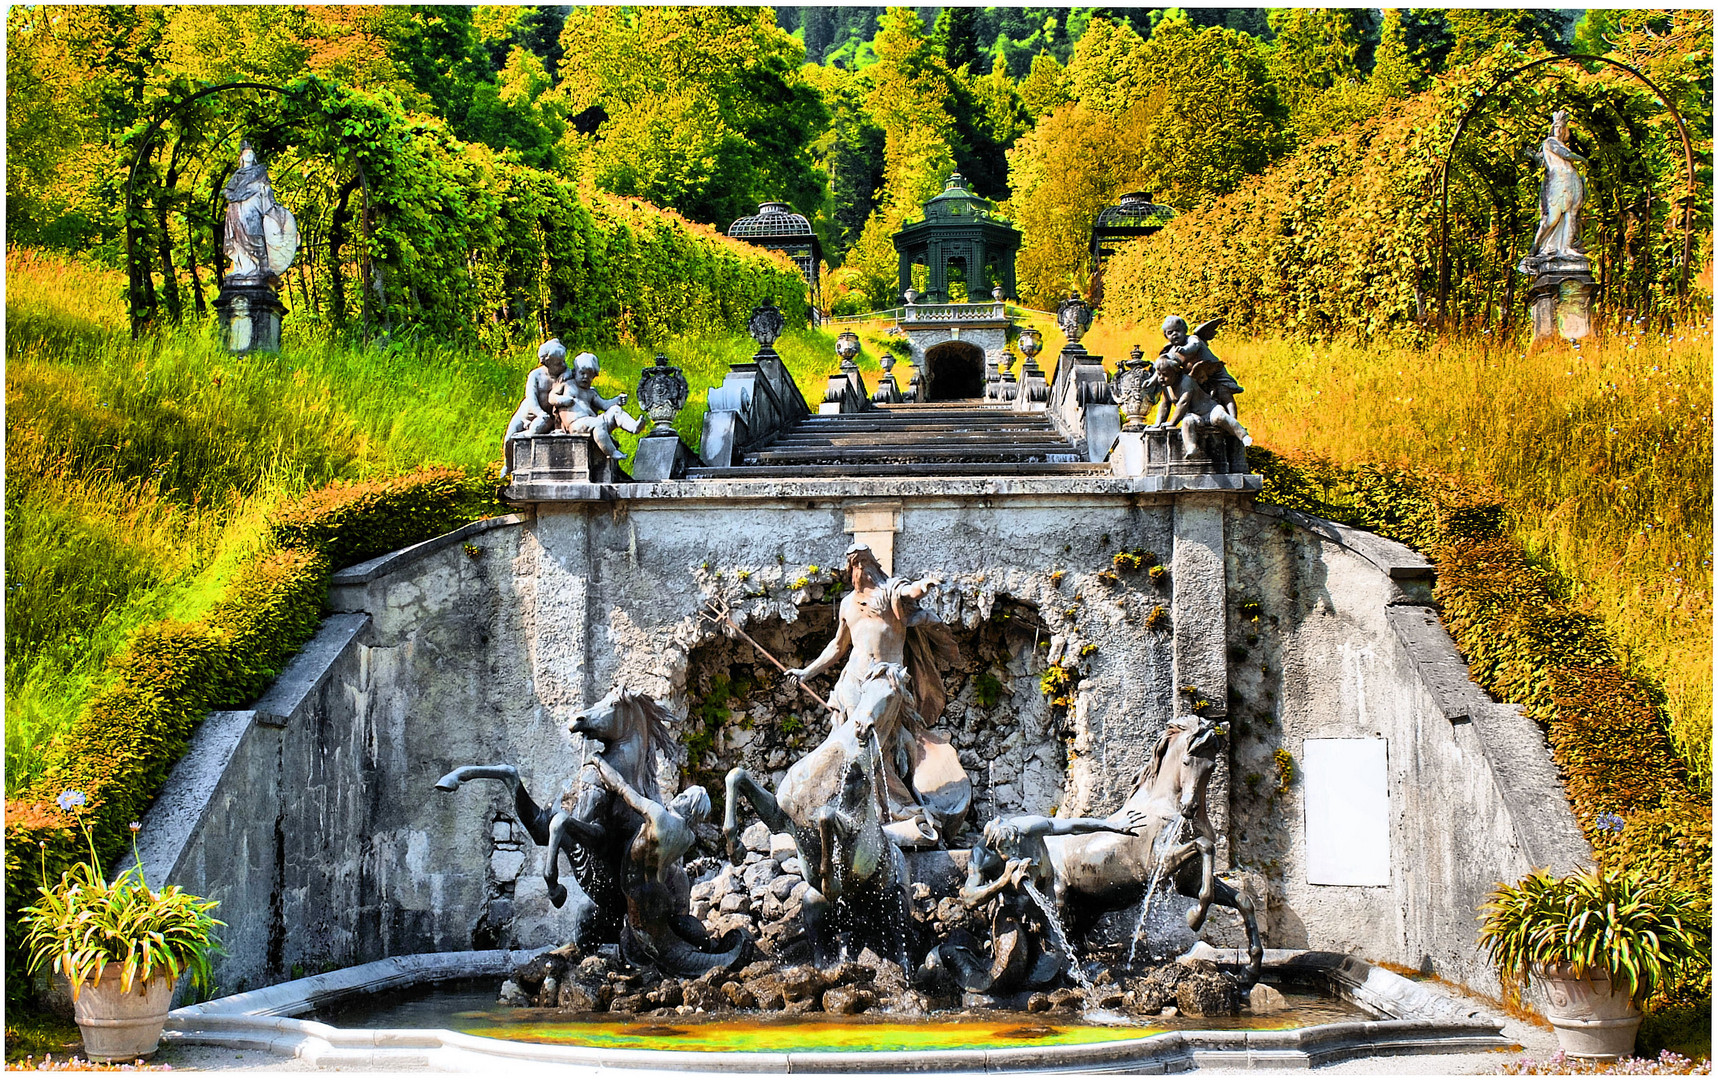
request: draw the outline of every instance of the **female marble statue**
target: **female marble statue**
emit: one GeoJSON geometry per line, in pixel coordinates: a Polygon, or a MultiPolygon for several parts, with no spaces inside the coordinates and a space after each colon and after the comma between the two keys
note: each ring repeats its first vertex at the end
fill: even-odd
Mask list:
{"type": "Polygon", "coordinates": [[[294,259],[299,239],[295,221],[289,211],[276,202],[265,166],[258,162],[249,142],[242,143],[239,165],[222,190],[227,203],[224,225],[224,249],[230,265],[223,282],[227,285],[274,285],[294,259]]]}
{"type": "Polygon", "coordinates": [[[1573,162],[1586,160],[1568,147],[1569,129],[1567,110],[1554,112],[1551,135],[1541,145],[1540,156],[1546,172],[1540,190],[1540,223],[1530,252],[1535,256],[1581,254],[1579,213],[1584,201],[1584,183],[1573,162]]]}

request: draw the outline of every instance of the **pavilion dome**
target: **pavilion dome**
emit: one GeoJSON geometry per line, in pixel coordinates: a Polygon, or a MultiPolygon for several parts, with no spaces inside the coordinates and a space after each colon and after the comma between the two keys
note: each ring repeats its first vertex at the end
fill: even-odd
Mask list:
{"type": "Polygon", "coordinates": [[[1154,202],[1152,193],[1143,191],[1132,191],[1121,194],[1116,203],[1100,212],[1096,224],[1099,229],[1114,228],[1142,228],[1162,225],[1179,213],[1174,208],[1154,202]]]}
{"type": "Polygon", "coordinates": [[[813,235],[811,225],[806,217],[793,211],[787,203],[772,201],[761,203],[757,214],[743,217],[734,221],[728,230],[728,236],[743,238],[766,237],[808,237],[813,235]]]}

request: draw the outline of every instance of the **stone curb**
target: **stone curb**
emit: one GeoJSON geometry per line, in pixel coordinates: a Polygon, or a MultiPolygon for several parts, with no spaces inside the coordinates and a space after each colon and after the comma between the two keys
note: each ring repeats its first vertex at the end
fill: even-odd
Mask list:
{"type": "Polygon", "coordinates": [[[886,498],[900,496],[932,496],[1006,497],[1024,495],[1124,495],[1200,491],[1260,492],[1263,479],[1255,474],[1212,474],[1204,475],[1121,478],[1099,475],[1087,477],[941,477],[907,478],[870,477],[853,480],[802,479],[798,480],[690,480],[627,484],[539,483],[510,486],[502,497],[513,504],[563,502],[776,500],[786,498],[886,498]]]}
{"type": "MultiPolygon", "coordinates": [[[[1328,1024],[1284,1031],[1178,1031],[1129,1040],[1063,1047],[868,1053],[838,1052],[726,1053],[606,1049],[511,1042],[441,1030],[382,1029],[348,1030],[291,1016],[352,995],[465,977],[502,974],[540,951],[493,951],[399,956],[172,1011],[165,1040],[259,1050],[295,1057],[321,1068],[413,1067],[443,1071],[540,1071],[573,1067],[716,1074],[865,1073],[982,1074],[1046,1071],[1122,1071],[1155,1074],[1212,1066],[1253,1069],[1305,1068],[1363,1055],[1488,1051],[1507,1047],[1499,1021],[1380,968],[1343,954],[1268,950],[1266,965],[1280,973],[1325,975],[1346,997],[1390,1018],[1328,1024]]],[[[1225,950],[1207,950],[1207,958],[1228,960],[1225,950]]]]}
{"type": "Polygon", "coordinates": [[[437,552],[493,529],[518,525],[526,521],[526,514],[506,514],[469,523],[453,531],[409,547],[403,548],[351,566],[332,574],[329,580],[330,588],[367,584],[437,552]]]}

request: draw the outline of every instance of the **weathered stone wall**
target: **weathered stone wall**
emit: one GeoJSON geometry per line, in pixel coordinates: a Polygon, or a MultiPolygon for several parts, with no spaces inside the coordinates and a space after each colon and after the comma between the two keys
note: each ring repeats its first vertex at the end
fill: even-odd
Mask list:
{"type": "MultiPolygon", "coordinates": [[[[785,663],[804,664],[833,634],[834,566],[852,539],[843,526],[849,499],[782,493],[767,498],[544,504],[536,514],[484,523],[336,575],[329,607],[366,623],[305,653],[257,709],[285,725],[208,723],[145,827],[149,870],[220,899],[239,945],[217,975],[225,988],[279,981],[292,973],[408,952],[543,945],[572,937],[579,912],[548,905],[538,853],[520,833],[506,788],[488,781],[441,794],[434,781],[458,764],[514,762],[540,802],[558,798],[578,767],[567,721],[617,684],[667,700],[677,716],[681,758],[662,767],[664,790],[702,781],[719,798],[720,775],[742,761],[772,780],[826,729],[818,706],[781,684],[771,664],[699,614],[714,599],[785,663]]],[[[1199,704],[1234,721],[1233,757],[1213,779],[1213,822],[1231,838],[1221,858],[1263,894],[1268,945],[1337,948],[1483,982],[1472,956],[1472,889],[1525,868],[1531,850],[1574,851],[1564,832],[1522,842],[1522,812],[1568,818],[1560,791],[1543,788],[1543,742],[1531,728],[1509,727],[1464,676],[1428,675],[1426,648],[1409,649],[1393,616],[1411,597],[1391,574],[1414,558],[1396,545],[1255,510],[1238,492],[1097,494],[1038,492],[903,494],[892,559],[896,574],[944,576],[932,604],[963,645],[943,723],[974,780],[976,824],[997,812],[1109,813],[1122,802],[1170,716],[1199,704]],[[1299,787],[1278,792],[1277,749],[1298,760],[1304,738],[1374,733],[1389,741],[1392,884],[1380,887],[1308,886],[1301,868],[1299,787]]]]}
{"type": "Polygon", "coordinates": [[[1416,574],[1419,558],[1398,544],[1296,515],[1233,511],[1228,516],[1229,633],[1233,836],[1231,860],[1265,910],[1270,946],[1348,950],[1424,970],[1494,994],[1499,990],[1490,966],[1473,946],[1477,908],[1495,881],[1516,879],[1535,866],[1554,865],[1562,873],[1590,854],[1573,820],[1542,737],[1515,709],[1491,701],[1472,684],[1430,604],[1430,579],[1416,574]],[[1386,747],[1387,884],[1314,884],[1307,855],[1307,782],[1301,768],[1308,739],[1382,739],[1386,747]]]}

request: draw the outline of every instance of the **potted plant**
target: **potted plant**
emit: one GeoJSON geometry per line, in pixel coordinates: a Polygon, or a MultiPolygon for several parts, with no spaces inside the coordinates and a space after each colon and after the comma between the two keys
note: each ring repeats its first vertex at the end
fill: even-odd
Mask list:
{"type": "MultiPolygon", "coordinates": [[[[155,1052],[179,977],[188,973],[196,986],[210,985],[210,957],[220,949],[214,928],[225,925],[209,914],[218,903],[190,895],[171,885],[158,891],[148,886],[139,860],[108,881],[102,877],[90,827],[80,819],[91,856],[63,873],[56,885],[47,884],[45,868],[38,903],[22,912],[32,972],[49,967],[67,980],[88,1059],[129,1061],[155,1052]]],[[[62,809],[76,814],[87,801],[80,791],[65,791],[57,800],[62,809]]],[[[132,822],[133,854],[140,824],[132,822]]]]}
{"type": "Polygon", "coordinates": [[[1573,1057],[1614,1059],[1631,1053],[1641,1020],[1640,1006],[1655,987],[1674,977],[1685,964],[1706,954],[1710,935],[1709,915],[1702,919],[1700,901],[1685,888],[1653,881],[1637,872],[1583,870],[1560,879],[1538,869],[1514,885],[1498,884],[1481,909],[1479,943],[1487,949],[1505,984],[1517,991],[1529,975],[1548,1001],[1547,1016],[1565,1053],[1573,1057]]]}

